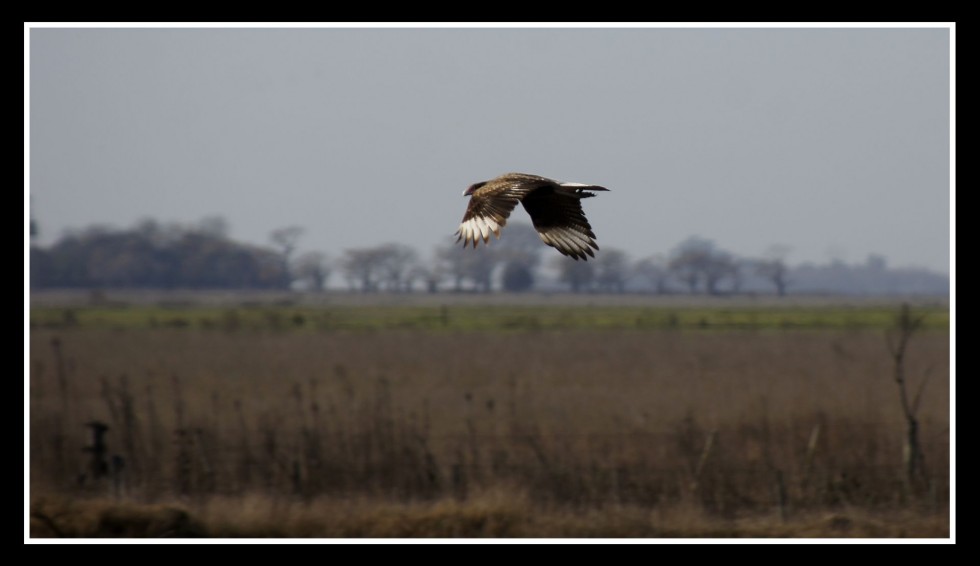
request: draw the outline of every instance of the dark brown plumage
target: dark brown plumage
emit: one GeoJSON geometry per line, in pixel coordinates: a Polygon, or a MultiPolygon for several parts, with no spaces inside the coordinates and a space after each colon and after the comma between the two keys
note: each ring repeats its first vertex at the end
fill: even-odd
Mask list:
{"type": "Polygon", "coordinates": [[[517,203],[521,202],[531,218],[533,226],[544,243],[555,248],[561,253],[572,258],[586,260],[599,248],[594,239],[595,235],[582,210],[581,199],[596,196],[591,191],[608,191],[604,187],[574,183],[564,183],[534,175],[519,173],[508,173],[493,179],[471,185],[463,194],[472,197],[457,232],[457,242],[462,240],[465,248],[469,242],[476,247],[480,239],[487,243],[491,232],[499,239],[501,229],[517,203]]]}

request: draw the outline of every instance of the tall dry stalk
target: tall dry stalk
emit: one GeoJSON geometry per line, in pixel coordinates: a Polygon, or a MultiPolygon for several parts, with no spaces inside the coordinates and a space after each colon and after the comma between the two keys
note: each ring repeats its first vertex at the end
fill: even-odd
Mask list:
{"type": "Polygon", "coordinates": [[[69,391],[69,381],[67,365],[62,348],[61,340],[56,336],[49,341],[55,361],[56,376],[60,409],[53,417],[54,423],[54,431],[51,442],[55,456],[54,469],[60,473],[59,482],[63,483],[67,480],[70,460],[67,456],[67,440],[66,421],[71,422],[74,416],[72,412],[74,405],[71,401],[72,397],[69,391]]]}
{"type": "Polygon", "coordinates": [[[801,488],[806,489],[809,483],[813,467],[814,460],[820,436],[821,426],[819,422],[813,426],[809,435],[805,453],[804,460],[801,483],[801,488]]]}
{"type": "Polygon", "coordinates": [[[164,461],[163,457],[168,432],[161,420],[157,406],[157,395],[152,383],[146,383],[144,390],[144,398],[143,411],[146,415],[147,445],[145,463],[142,480],[144,487],[152,493],[156,490],[161,489],[165,481],[164,461]]]}
{"type": "Polygon", "coordinates": [[[717,440],[718,430],[711,430],[707,436],[702,450],[698,460],[690,486],[690,492],[697,492],[700,486],[701,477],[717,440]]]}
{"type": "Polygon", "coordinates": [[[894,327],[886,333],[886,340],[893,363],[893,378],[898,388],[901,407],[907,425],[905,443],[903,450],[903,464],[906,480],[910,486],[914,486],[920,480],[925,478],[925,464],[919,436],[919,421],[917,415],[925,386],[928,380],[928,374],[920,383],[914,397],[910,400],[908,392],[908,383],[906,373],[906,359],[909,343],[912,337],[921,327],[924,315],[913,316],[908,304],[904,303],[901,307],[894,327]]]}
{"type": "Polygon", "coordinates": [[[176,492],[183,497],[191,493],[191,461],[190,448],[191,438],[185,424],[185,417],[186,409],[180,379],[174,374],[172,377],[174,417],[175,426],[174,433],[174,442],[176,447],[175,456],[175,482],[176,492]]]}

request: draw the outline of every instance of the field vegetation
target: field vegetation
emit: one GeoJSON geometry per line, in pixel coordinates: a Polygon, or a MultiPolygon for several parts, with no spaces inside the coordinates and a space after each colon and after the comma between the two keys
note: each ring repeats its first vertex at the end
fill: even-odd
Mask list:
{"type": "Polygon", "coordinates": [[[393,537],[949,537],[949,315],[945,306],[915,307],[922,321],[900,361],[916,410],[921,465],[909,474],[906,425],[887,337],[894,334],[898,305],[696,306],[358,305],[123,303],[34,306],[30,331],[30,530],[32,536],[393,537]]]}

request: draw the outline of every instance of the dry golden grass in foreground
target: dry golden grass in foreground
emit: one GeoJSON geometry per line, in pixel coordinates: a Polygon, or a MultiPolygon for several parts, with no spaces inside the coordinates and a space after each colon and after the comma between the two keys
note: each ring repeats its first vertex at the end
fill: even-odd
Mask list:
{"type": "Polygon", "coordinates": [[[32,505],[31,537],[218,538],[539,538],[821,538],[944,538],[949,536],[948,516],[938,513],[925,514],[907,509],[875,512],[851,508],[820,512],[808,512],[783,520],[773,514],[731,518],[722,518],[687,504],[651,508],[625,505],[576,511],[536,505],[524,494],[499,491],[478,494],[463,502],[451,499],[428,502],[402,503],[366,500],[318,499],[307,502],[259,496],[217,498],[195,503],[155,504],[42,497],[32,505]]]}
{"type": "Polygon", "coordinates": [[[903,474],[904,423],[883,334],[872,330],[730,331],[604,330],[442,333],[413,330],[358,332],[235,331],[167,328],[118,330],[82,328],[31,330],[30,454],[34,536],[399,537],[660,537],[793,536],[942,537],[949,536],[949,334],[942,331],[923,331],[910,343],[905,374],[916,386],[928,375],[919,410],[925,472],[911,480],[903,474]],[[101,452],[93,444],[94,421],[108,426],[101,452]]]}

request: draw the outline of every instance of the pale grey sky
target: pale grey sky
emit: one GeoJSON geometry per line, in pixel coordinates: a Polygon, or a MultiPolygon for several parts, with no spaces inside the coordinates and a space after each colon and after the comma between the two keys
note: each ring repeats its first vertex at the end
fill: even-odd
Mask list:
{"type": "MultiPolygon", "coordinates": [[[[862,261],[870,253],[883,253],[892,265],[950,271],[949,29],[34,29],[30,31],[30,197],[46,245],[68,230],[99,223],[128,228],[144,217],[190,223],[215,214],[227,218],[234,238],[265,244],[272,229],[295,224],[307,229],[299,251],[322,250],[336,257],[345,249],[400,240],[426,256],[455,232],[467,202],[460,194],[470,184],[511,170],[604,185],[612,191],[583,203],[602,247],[623,249],[635,259],[668,250],[690,235],[700,235],[739,255],[759,256],[773,243],[790,246],[789,262],[862,261]]],[[[511,218],[528,221],[520,207],[511,218]]]]}

